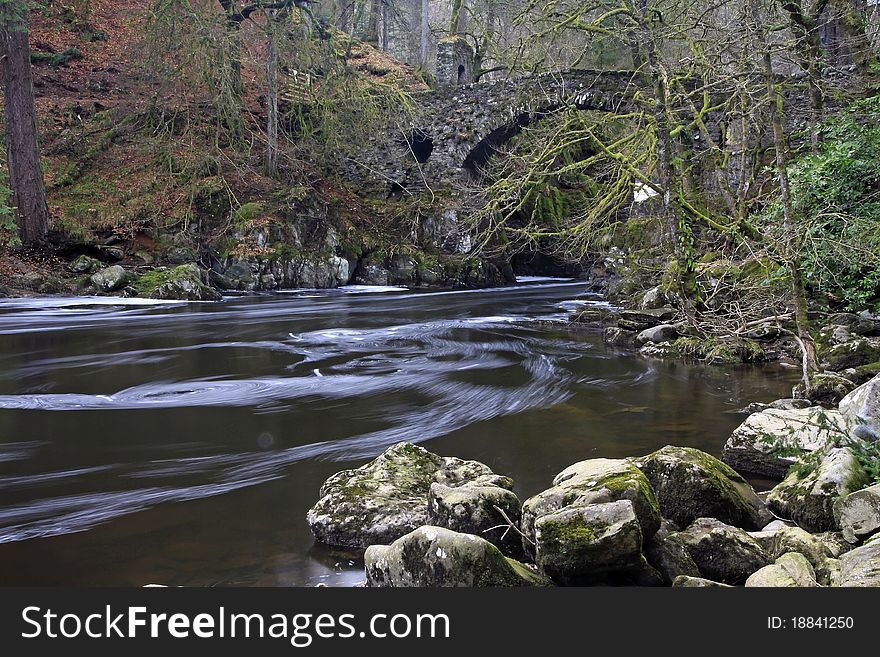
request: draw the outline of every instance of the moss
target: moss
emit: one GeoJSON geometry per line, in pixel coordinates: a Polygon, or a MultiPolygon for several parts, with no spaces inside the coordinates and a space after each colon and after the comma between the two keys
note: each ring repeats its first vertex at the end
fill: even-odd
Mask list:
{"type": "Polygon", "coordinates": [[[570,547],[585,544],[594,543],[597,537],[595,530],[591,527],[570,523],[563,523],[545,519],[541,523],[540,528],[542,542],[546,543],[557,542],[570,547]]]}
{"type": "Polygon", "coordinates": [[[263,217],[265,213],[265,207],[262,203],[256,202],[250,202],[242,205],[235,211],[233,219],[235,227],[241,229],[247,229],[256,220],[263,217]]]}
{"type": "Polygon", "coordinates": [[[133,284],[133,288],[142,296],[149,296],[153,294],[161,287],[182,277],[190,277],[192,269],[189,265],[181,265],[172,269],[161,267],[150,271],[140,276],[137,281],[133,284]]]}

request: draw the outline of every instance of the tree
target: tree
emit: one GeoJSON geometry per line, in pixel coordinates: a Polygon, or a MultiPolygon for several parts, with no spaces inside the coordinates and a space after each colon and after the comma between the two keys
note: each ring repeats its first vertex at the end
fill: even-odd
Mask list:
{"type": "Polygon", "coordinates": [[[0,0],[0,77],[4,90],[4,104],[7,158],[12,199],[22,242],[26,244],[42,242],[48,233],[49,217],[40,159],[30,55],[28,24],[28,6],[18,0],[0,0]]]}

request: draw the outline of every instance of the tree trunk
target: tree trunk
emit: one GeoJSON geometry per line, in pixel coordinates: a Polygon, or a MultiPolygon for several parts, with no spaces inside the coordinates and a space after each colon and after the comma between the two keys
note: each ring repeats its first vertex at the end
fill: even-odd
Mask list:
{"type": "Polygon", "coordinates": [[[278,145],[278,62],[276,10],[268,10],[267,16],[267,133],[266,172],[272,178],[277,175],[278,145]]]}
{"type": "Polygon", "coordinates": [[[0,77],[4,90],[4,104],[7,157],[12,198],[22,242],[26,244],[41,242],[47,236],[49,219],[45,190],[40,161],[28,34],[26,19],[18,20],[7,17],[0,26],[2,41],[0,48],[0,77]]]}
{"type": "Polygon", "coordinates": [[[382,30],[381,46],[383,51],[388,51],[389,45],[389,0],[382,0],[381,9],[381,24],[382,30]]]}
{"type": "Polygon", "coordinates": [[[783,257],[789,272],[791,298],[796,326],[797,336],[802,352],[803,381],[807,392],[811,390],[811,375],[818,370],[818,360],[816,346],[809,327],[808,308],[804,282],[799,260],[801,241],[795,221],[787,170],[786,143],[781,113],[782,100],[776,85],[769,46],[764,33],[762,37],[762,61],[769,103],[769,110],[772,127],[775,153],[775,161],[783,209],[783,226],[785,233],[785,241],[783,257]]]}
{"type": "Polygon", "coordinates": [[[430,35],[429,10],[429,0],[422,0],[421,5],[421,24],[420,63],[425,69],[428,65],[429,39],[430,35]]]}

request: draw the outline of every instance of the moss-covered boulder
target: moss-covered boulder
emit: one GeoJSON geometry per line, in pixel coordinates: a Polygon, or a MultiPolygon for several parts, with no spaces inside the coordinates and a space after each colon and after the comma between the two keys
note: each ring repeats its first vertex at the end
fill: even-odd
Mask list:
{"type": "Polygon", "coordinates": [[[854,544],[880,531],[880,483],[854,492],[840,498],[834,503],[833,508],[835,519],[846,540],[854,544]]]}
{"type": "Polygon", "coordinates": [[[90,279],[91,284],[98,292],[105,293],[109,293],[121,290],[131,281],[131,275],[121,265],[114,265],[100,270],[93,274],[90,279]]]}
{"type": "Polygon", "coordinates": [[[497,485],[477,482],[467,483],[460,486],[450,486],[436,482],[431,484],[428,499],[428,523],[455,531],[477,535],[489,541],[501,549],[504,554],[514,557],[522,555],[522,540],[517,530],[521,519],[521,503],[515,494],[510,490],[497,485]]]}
{"type": "Polygon", "coordinates": [[[827,449],[813,453],[799,460],[782,482],[770,491],[767,497],[768,506],[776,514],[792,520],[809,532],[819,532],[837,529],[833,508],[837,499],[866,486],[869,482],[868,476],[851,450],[845,447],[827,449]]]}
{"type": "Polygon", "coordinates": [[[661,531],[647,541],[644,551],[647,561],[661,576],[667,586],[672,585],[679,576],[699,577],[701,573],[687,550],[681,542],[670,539],[669,534],[661,531]]]}
{"type": "Polygon", "coordinates": [[[621,459],[592,459],[577,463],[565,469],[554,478],[552,487],[528,499],[523,505],[522,530],[525,535],[524,548],[527,554],[534,555],[535,522],[542,516],[568,508],[585,507],[590,505],[623,500],[630,500],[641,527],[642,537],[649,538],[660,528],[660,514],[657,500],[645,475],[631,462],[621,459]]]}
{"type": "Polygon", "coordinates": [[[389,546],[375,545],[368,548],[365,554],[366,586],[371,587],[517,587],[550,585],[549,581],[534,570],[517,561],[507,558],[491,543],[474,535],[459,533],[444,528],[423,526],[399,538],[389,546]]]}
{"type": "Polygon", "coordinates": [[[535,561],[541,570],[556,582],[566,584],[578,584],[608,573],[631,573],[636,577],[647,565],[642,553],[643,535],[633,504],[628,498],[617,501],[565,508],[539,517],[535,523],[535,561]]]}
{"type": "Polygon", "coordinates": [[[104,264],[99,260],[83,254],[74,259],[68,266],[68,269],[75,274],[92,274],[105,267],[104,264]]]}
{"type": "Polygon", "coordinates": [[[810,386],[808,390],[803,382],[797,384],[792,391],[793,397],[810,401],[828,407],[836,407],[846,395],[856,389],[856,385],[850,378],[831,372],[822,372],[811,375],[810,380],[810,386]]]}
{"type": "Polygon", "coordinates": [[[667,446],[649,455],[635,460],[636,465],[644,472],[656,495],[662,516],[671,520],[683,528],[699,517],[712,517],[734,526],[755,530],[765,525],[768,518],[763,503],[751,486],[734,470],[713,456],[693,448],[667,446]]]}
{"type": "Polygon", "coordinates": [[[156,299],[198,301],[217,301],[223,299],[218,291],[204,283],[202,271],[196,264],[185,264],[173,268],[159,267],[143,275],[133,284],[139,296],[156,299]]]}
{"type": "Polygon", "coordinates": [[[803,554],[790,552],[780,556],[773,564],[764,567],[749,576],[745,583],[745,587],[784,587],[788,588],[801,587],[817,587],[818,585],[813,567],[803,554]]]}
{"type": "Polygon", "coordinates": [[[738,471],[759,475],[774,479],[782,479],[800,456],[826,447],[846,438],[847,434],[846,423],[839,412],[818,407],[787,410],[769,408],[751,415],[734,431],[726,442],[722,454],[722,460],[738,471]]]}
{"type": "Polygon", "coordinates": [[[329,545],[353,548],[361,548],[377,544],[387,544],[428,523],[428,499],[432,483],[438,483],[450,487],[472,484],[510,489],[513,483],[509,478],[497,475],[487,466],[481,463],[450,457],[441,457],[411,443],[399,443],[389,448],[373,461],[359,468],[340,472],[330,477],[320,489],[320,499],[307,514],[307,521],[312,533],[318,541],[329,545]]]}
{"type": "Polygon", "coordinates": [[[846,553],[840,557],[841,570],[840,575],[840,587],[880,587],[880,540],[873,540],[863,546],[846,553]]]}
{"type": "Polygon", "coordinates": [[[839,408],[845,422],[851,434],[865,441],[873,442],[880,439],[880,373],[848,394],[839,404],[839,408]]]}
{"type": "Polygon", "coordinates": [[[757,536],[753,535],[770,553],[771,558],[776,559],[787,553],[794,552],[801,554],[809,561],[813,568],[818,582],[825,586],[831,585],[835,573],[838,568],[836,557],[840,553],[831,549],[820,536],[811,534],[799,527],[784,527],[778,530],[764,533],[770,536],[764,540],[757,536]]]}
{"type": "Polygon", "coordinates": [[[683,531],[670,535],[670,540],[674,540],[683,545],[690,555],[703,577],[729,584],[742,584],[753,573],[771,563],[770,555],[753,537],[743,530],[710,518],[700,518],[683,531]]]}
{"type": "Polygon", "coordinates": [[[880,341],[870,338],[860,338],[855,340],[841,344],[834,345],[823,354],[823,361],[827,369],[835,372],[866,365],[880,360],[880,341]]]}

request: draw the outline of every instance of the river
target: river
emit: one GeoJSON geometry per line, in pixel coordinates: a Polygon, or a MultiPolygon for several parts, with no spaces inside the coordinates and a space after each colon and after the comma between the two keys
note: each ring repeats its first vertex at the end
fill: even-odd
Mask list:
{"type": "Polygon", "coordinates": [[[219,303],[152,302],[138,299],[50,298],[0,300],[0,585],[103,585],[276,586],[351,585],[363,579],[357,558],[314,545],[304,519],[324,479],[338,470],[359,466],[399,440],[415,441],[439,454],[479,460],[514,478],[521,500],[547,487],[554,474],[580,459],[640,455],[668,444],[695,446],[717,455],[747,403],[789,396],[794,374],[774,366],[725,368],[651,360],[603,346],[600,332],[553,323],[585,303],[601,303],[581,282],[534,279],[513,287],[477,291],[419,292],[388,288],[357,288],[229,298],[219,303]]]}

